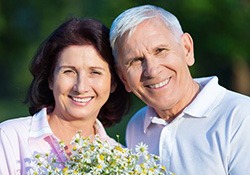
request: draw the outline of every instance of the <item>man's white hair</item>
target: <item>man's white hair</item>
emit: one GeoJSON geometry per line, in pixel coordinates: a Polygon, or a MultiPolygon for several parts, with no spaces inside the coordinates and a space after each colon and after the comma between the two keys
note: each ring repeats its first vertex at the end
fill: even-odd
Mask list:
{"type": "Polygon", "coordinates": [[[128,38],[134,30],[138,25],[146,20],[154,18],[159,18],[165,23],[167,28],[171,31],[176,38],[179,38],[183,33],[182,27],[181,26],[177,18],[171,13],[160,7],[155,6],[151,5],[141,5],[143,6],[134,7],[127,10],[120,14],[113,22],[111,26],[110,33],[110,41],[113,52],[116,61],[117,59],[117,49],[116,45],[117,43],[117,39],[122,37],[125,33],[128,33],[128,38]]]}

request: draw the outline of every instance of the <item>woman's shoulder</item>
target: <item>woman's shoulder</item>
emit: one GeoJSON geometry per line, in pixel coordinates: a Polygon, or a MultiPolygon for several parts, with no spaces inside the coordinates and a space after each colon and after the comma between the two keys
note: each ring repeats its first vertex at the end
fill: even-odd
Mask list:
{"type": "Polygon", "coordinates": [[[32,117],[31,116],[27,116],[25,117],[21,117],[17,118],[9,119],[0,123],[0,130],[6,133],[9,132],[15,132],[19,131],[21,132],[25,130],[28,130],[31,122],[32,117]]]}

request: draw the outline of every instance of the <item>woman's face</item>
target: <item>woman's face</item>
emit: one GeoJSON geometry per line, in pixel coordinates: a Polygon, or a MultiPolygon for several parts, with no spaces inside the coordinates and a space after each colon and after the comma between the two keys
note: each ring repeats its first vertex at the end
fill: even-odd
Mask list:
{"type": "Polygon", "coordinates": [[[50,89],[52,89],[55,100],[55,107],[53,113],[59,117],[64,118],[68,120],[95,120],[101,108],[105,103],[110,95],[111,89],[111,75],[109,67],[107,62],[105,62],[92,45],[83,45],[81,46],[70,46],[64,49],[60,56],[56,65],[52,80],[50,83],[50,89]]]}

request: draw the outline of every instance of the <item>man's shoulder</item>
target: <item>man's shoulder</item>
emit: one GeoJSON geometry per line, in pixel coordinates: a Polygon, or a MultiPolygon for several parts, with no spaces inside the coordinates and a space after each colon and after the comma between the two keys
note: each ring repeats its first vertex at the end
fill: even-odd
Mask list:
{"type": "Polygon", "coordinates": [[[224,100],[220,103],[224,104],[221,106],[228,110],[226,111],[231,111],[230,113],[235,115],[238,116],[238,120],[240,118],[245,118],[247,115],[248,117],[250,116],[250,112],[249,108],[250,104],[250,97],[246,95],[238,93],[233,91],[227,90],[227,92],[223,99],[224,100]]]}
{"type": "Polygon", "coordinates": [[[130,127],[135,125],[135,126],[137,125],[138,126],[143,124],[146,114],[148,107],[149,106],[145,106],[140,109],[133,115],[128,123],[128,128],[130,125],[130,127]]]}
{"type": "Polygon", "coordinates": [[[145,117],[148,107],[149,106],[145,106],[140,109],[132,116],[130,121],[132,121],[143,120],[145,117]]]}

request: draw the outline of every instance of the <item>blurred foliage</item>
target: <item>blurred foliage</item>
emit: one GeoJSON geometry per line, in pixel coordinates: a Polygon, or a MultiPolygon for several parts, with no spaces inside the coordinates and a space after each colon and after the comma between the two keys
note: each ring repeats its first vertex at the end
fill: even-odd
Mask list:
{"type": "MultiPolygon", "coordinates": [[[[159,0],[155,1],[143,0],[97,0],[93,1],[83,0],[56,0],[52,1],[48,0],[39,1],[27,0],[13,0],[9,1],[0,1],[0,60],[1,72],[0,77],[1,81],[0,94],[0,122],[7,119],[22,116],[28,115],[28,109],[22,102],[31,79],[28,68],[31,59],[39,45],[53,30],[65,20],[73,16],[82,17],[92,17],[100,20],[109,27],[116,16],[129,7],[145,4],[151,4],[160,6],[175,14],[181,22],[184,31],[190,33],[194,40],[196,63],[191,69],[192,73],[194,77],[217,75],[220,80],[220,84],[228,88],[245,94],[250,95],[250,79],[249,75],[250,55],[249,43],[250,37],[249,31],[250,25],[250,1],[246,0],[223,0],[219,1],[215,0],[203,0],[199,1],[193,0],[186,1],[180,0],[159,0]]],[[[130,114],[126,115],[123,121],[118,125],[107,130],[112,137],[119,133],[121,143],[124,143],[125,126],[132,114],[145,105],[132,95],[134,101],[130,114]]]]}

